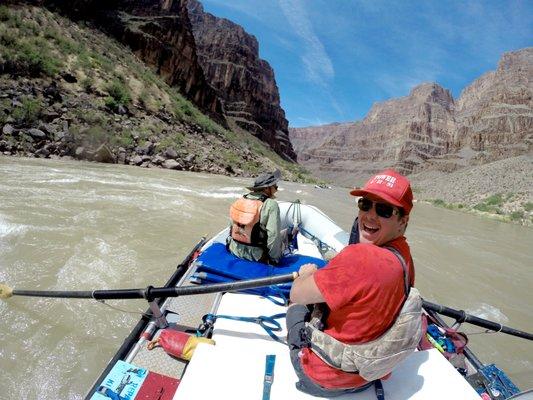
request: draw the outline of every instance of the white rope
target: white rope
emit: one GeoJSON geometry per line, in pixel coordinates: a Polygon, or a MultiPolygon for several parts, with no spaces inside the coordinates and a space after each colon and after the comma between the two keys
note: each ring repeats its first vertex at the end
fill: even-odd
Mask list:
{"type": "Polygon", "coordinates": [[[143,316],[149,316],[145,313],[140,311],[126,310],[112,305],[105,302],[105,300],[98,300],[94,299],[99,303],[105,305],[110,308],[114,310],[119,311],[125,313],[143,316]]]}
{"type": "Polygon", "coordinates": [[[483,331],[475,332],[463,332],[467,335],[471,335],[486,334],[490,334],[499,333],[502,331],[503,327],[501,324],[499,330],[495,330],[487,329],[483,331]]]}

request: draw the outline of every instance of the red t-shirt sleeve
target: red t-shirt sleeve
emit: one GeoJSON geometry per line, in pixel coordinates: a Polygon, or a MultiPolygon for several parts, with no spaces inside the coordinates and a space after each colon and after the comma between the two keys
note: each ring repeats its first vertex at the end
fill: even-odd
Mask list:
{"type": "Polygon", "coordinates": [[[314,277],[316,285],[324,298],[328,306],[332,310],[338,310],[358,296],[363,296],[362,292],[365,288],[358,284],[363,273],[365,265],[370,254],[367,250],[365,245],[350,245],[345,248],[323,268],[315,272],[314,277]]]}

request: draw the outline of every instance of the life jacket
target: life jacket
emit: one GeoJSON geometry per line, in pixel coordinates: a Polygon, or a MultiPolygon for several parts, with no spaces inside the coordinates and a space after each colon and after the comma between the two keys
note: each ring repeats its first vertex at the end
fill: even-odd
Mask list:
{"type": "Polygon", "coordinates": [[[235,201],[230,208],[230,215],[231,221],[230,236],[237,242],[246,245],[261,247],[266,247],[266,231],[260,227],[260,214],[264,201],[269,197],[263,194],[260,199],[256,200],[243,197],[235,201]]]}
{"type": "Polygon", "coordinates": [[[346,344],[321,331],[312,321],[306,323],[306,334],[309,339],[310,349],[327,364],[334,368],[347,372],[358,373],[364,380],[371,381],[382,378],[392,371],[395,367],[399,363],[417,348],[423,332],[422,327],[422,300],[417,288],[410,288],[406,263],[398,250],[388,247],[398,258],[403,268],[406,298],[398,316],[390,328],[382,335],[373,341],[361,344],[346,344]]]}

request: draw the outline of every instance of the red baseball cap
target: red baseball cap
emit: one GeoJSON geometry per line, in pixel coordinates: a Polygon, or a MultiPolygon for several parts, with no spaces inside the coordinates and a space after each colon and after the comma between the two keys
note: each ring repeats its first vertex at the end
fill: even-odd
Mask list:
{"type": "Polygon", "coordinates": [[[354,196],[364,196],[370,194],[377,196],[388,203],[403,209],[404,213],[408,215],[413,206],[413,195],[409,181],[406,177],[391,169],[387,169],[375,175],[367,181],[363,188],[357,188],[349,192],[354,196]]]}

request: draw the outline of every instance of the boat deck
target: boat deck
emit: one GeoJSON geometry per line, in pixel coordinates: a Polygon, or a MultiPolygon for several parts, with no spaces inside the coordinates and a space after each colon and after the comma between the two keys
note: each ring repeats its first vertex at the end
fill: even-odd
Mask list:
{"type": "MultiPolygon", "coordinates": [[[[252,399],[262,397],[266,355],[272,354],[276,355],[276,360],[270,398],[274,400],[297,399],[311,399],[316,398],[300,392],[294,387],[297,379],[290,361],[288,348],[285,344],[274,341],[258,324],[224,319],[217,319],[212,339],[216,341],[216,346],[201,344],[199,345],[175,394],[174,400],[186,399],[190,400],[206,398],[206,391],[216,394],[217,398],[252,399]]],[[[429,350],[414,353],[395,369],[391,378],[383,382],[386,399],[392,400],[446,398],[451,399],[479,400],[479,395],[437,350],[429,350]]],[[[244,316],[274,315],[285,311],[285,307],[276,305],[262,297],[230,293],[223,296],[218,310],[220,314],[244,316]]],[[[371,388],[363,392],[336,397],[339,399],[376,399],[375,391],[371,388]]],[[[283,339],[286,333],[282,319],[283,331],[278,334],[283,339]]]]}
{"type": "MultiPolygon", "coordinates": [[[[209,313],[216,298],[216,294],[210,294],[201,296],[173,298],[167,309],[169,312],[166,316],[169,323],[178,325],[186,330],[196,330],[201,320],[201,316],[209,313]]],[[[181,377],[186,366],[186,362],[169,356],[161,347],[156,347],[152,350],[148,350],[146,345],[140,347],[138,352],[130,362],[135,365],[148,370],[172,377],[181,377]]],[[[160,330],[154,335],[154,339],[158,337],[160,330]]]]}
{"type": "MultiPolygon", "coordinates": [[[[176,297],[167,299],[163,306],[166,311],[166,318],[169,324],[178,326],[181,330],[195,332],[201,322],[201,317],[213,311],[216,306],[221,295],[216,293],[212,294],[206,294],[199,296],[190,296],[176,297]]],[[[137,352],[128,357],[128,362],[145,369],[164,375],[179,378],[183,375],[187,362],[170,356],[164,351],[162,347],[156,347],[151,350],[147,350],[147,341],[141,341],[137,352]]],[[[187,284],[190,278],[195,271],[194,266],[185,275],[181,280],[179,284],[187,284]]],[[[158,337],[161,331],[157,330],[153,338],[154,339],[158,337]]]]}

